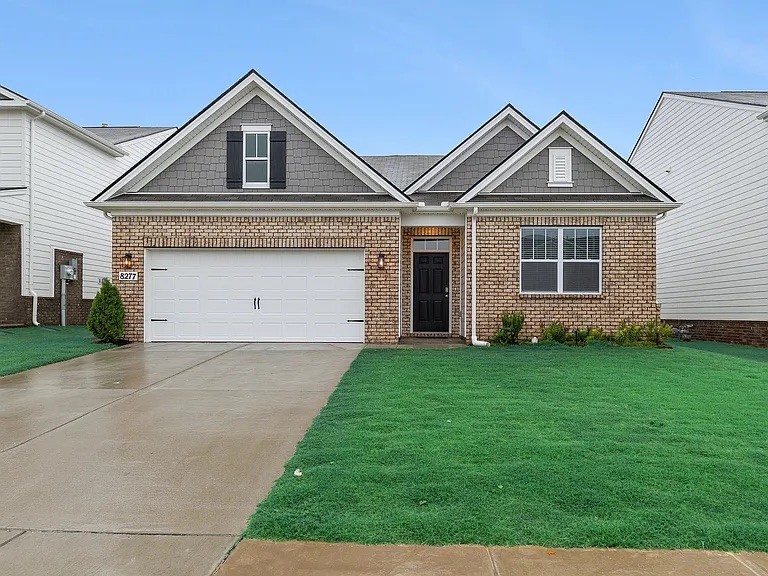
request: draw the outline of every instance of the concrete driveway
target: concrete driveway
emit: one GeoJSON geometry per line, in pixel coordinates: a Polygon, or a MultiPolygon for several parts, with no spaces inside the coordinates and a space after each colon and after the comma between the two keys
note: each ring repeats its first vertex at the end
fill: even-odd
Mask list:
{"type": "Polygon", "coordinates": [[[140,344],[94,354],[0,379],[0,574],[207,575],[229,549],[259,502],[265,497],[293,450],[360,349],[360,345],[140,344]]]}

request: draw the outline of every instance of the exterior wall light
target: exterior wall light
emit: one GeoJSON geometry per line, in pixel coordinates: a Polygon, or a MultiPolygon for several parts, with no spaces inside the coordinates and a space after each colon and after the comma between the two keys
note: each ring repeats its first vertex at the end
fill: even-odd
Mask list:
{"type": "Polygon", "coordinates": [[[377,266],[380,270],[385,268],[385,257],[384,253],[379,253],[377,262],[377,266]]]}
{"type": "Polygon", "coordinates": [[[123,267],[127,269],[131,269],[133,266],[133,254],[131,253],[125,253],[123,257],[122,262],[123,267]]]}

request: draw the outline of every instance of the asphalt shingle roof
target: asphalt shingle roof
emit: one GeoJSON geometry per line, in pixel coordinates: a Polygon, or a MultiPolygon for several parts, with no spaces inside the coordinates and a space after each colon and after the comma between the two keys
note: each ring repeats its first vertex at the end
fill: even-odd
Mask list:
{"type": "Polygon", "coordinates": [[[735,103],[756,105],[763,106],[768,106],[768,91],[721,91],[719,92],[669,92],[673,94],[708,99],[735,103]]]}
{"type": "Polygon", "coordinates": [[[382,156],[361,156],[364,160],[396,186],[401,189],[404,189],[441,159],[442,155],[386,155],[382,156]]]}
{"type": "Polygon", "coordinates": [[[88,131],[113,144],[118,144],[139,138],[144,137],[171,129],[175,129],[175,127],[153,127],[131,126],[103,126],[99,127],[83,127],[88,131]]]}

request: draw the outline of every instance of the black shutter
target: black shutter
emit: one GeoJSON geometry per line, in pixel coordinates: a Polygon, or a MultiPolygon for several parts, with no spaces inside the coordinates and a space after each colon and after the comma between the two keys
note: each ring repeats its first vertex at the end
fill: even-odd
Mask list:
{"type": "Polygon", "coordinates": [[[286,189],[286,131],[270,131],[270,188],[275,189],[286,189]]]}
{"type": "Polygon", "coordinates": [[[226,166],[226,187],[229,189],[242,189],[243,185],[243,131],[227,131],[226,166]]]}

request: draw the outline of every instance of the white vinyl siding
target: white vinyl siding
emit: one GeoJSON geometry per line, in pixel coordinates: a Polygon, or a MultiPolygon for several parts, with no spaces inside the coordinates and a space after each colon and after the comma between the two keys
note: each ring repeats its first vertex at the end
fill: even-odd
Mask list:
{"type": "Polygon", "coordinates": [[[0,188],[26,186],[26,176],[24,168],[25,163],[23,142],[24,136],[24,114],[19,110],[0,110],[0,188]]]}
{"type": "MultiPolygon", "coordinates": [[[[102,212],[86,207],[83,203],[90,200],[121,174],[169,135],[168,131],[124,143],[118,146],[128,154],[117,158],[43,119],[36,121],[33,156],[34,170],[33,242],[31,251],[33,283],[34,290],[42,297],[51,297],[54,293],[54,250],[66,250],[83,254],[83,296],[88,299],[93,298],[98,290],[101,278],[111,277],[111,223],[102,212]]],[[[0,220],[22,225],[22,294],[29,295],[28,277],[29,241],[29,191],[24,189],[20,195],[0,197],[0,220]]],[[[22,114],[23,140],[19,143],[25,163],[24,172],[29,173],[30,151],[30,114],[22,114]]]]}
{"type": "Polygon", "coordinates": [[[657,292],[663,318],[701,320],[753,320],[768,321],[768,235],[764,232],[768,219],[768,123],[757,119],[759,107],[728,106],[706,101],[665,97],[631,159],[632,163],[684,205],[669,213],[657,226],[657,292]]]}

